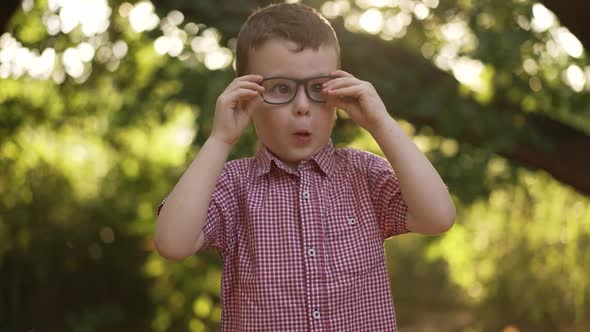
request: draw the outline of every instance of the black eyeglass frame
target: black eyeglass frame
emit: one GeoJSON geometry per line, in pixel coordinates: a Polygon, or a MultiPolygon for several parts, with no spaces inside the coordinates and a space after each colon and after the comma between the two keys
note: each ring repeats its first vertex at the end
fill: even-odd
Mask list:
{"type": "Polygon", "coordinates": [[[326,78],[333,79],[337,77],[326,75],[320,75],[322,76],[317,76],[304,79],[294,79],[294,78],[279,76],[265,78],[259,83],[262,87],[264,82],[269,80],[278,79],[288,80],[296,83],[295,92],[291,98],[287,101],[278,103],[267,101],[264,97],[264,93],[259,93],[264,102],[273,105],[282,105],[290,103],[297,95],[301,85],[304,85],[304,89],[305,93],[309,100],[318,103],[326,103],[326,101],[318,101],[311,97],[308,87],[309,82],[318,79],[326,78]]]}

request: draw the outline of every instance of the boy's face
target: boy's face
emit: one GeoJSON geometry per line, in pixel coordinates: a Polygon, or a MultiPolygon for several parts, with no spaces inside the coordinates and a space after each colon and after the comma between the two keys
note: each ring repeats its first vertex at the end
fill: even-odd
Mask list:
{"type": "MultiPolygon", "coordinates": [[[[319,103],[309,99],[308,94],[314,99],[319,100],[323,98],[321,94],[315,92],[322,88],[320,79],[309,84],[299,84],[292,100],[284,104],[269,104],[261,98],[257,100],[252,118],[258,137],[268,149],[290,167],[295,168],[300,161],[308,159],[324,147],[329,141],[333,125],[336,117],[334,105],[330,99],[323,103],[319,103]]],[[[275,77],[289,78],[297,80],[303,80],[327,75],[338,69],[337,53],[335,47],[328,45],[322,45],[316,50],[308,48],[296,53],[297,45],[293,42],[277,39],[271,39],[255,50],[251,49],[249,54],[248,73],[261,75],[265,79],[275,77]]],[[[294,92],[288,80],[274,83],[265,88],[265,95],[282,96],[294,92]]]]}

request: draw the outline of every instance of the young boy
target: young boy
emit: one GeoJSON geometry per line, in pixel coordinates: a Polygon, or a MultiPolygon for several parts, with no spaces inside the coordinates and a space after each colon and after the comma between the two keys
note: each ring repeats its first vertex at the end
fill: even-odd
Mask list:
{"type": "Polygon", "coordinates": [[[431,164],[390,116],[373,86],[339,69],[339,45],[332,27],[317,11],[299,4],[277,4],[258,10],[249,17],[238,35],[236,66],[238,75],[218,98],[212,132],[198,154],[160,208],[154,239],[158,252],[168,259],[182,259],[204,248],[215,248],[223,257],[221,329],[225,331],[396,331],[396,325],[383,248],[384,239],[407,232],[437,234],[448,230],[454,222],[455,210],[445,185],[431,164]],[[330,138],[337,107],[346,111],[354,122],[366,129],[376,140],[388,161],[369,153],[347,148],[335,149],[330,138]],[[231,149],[251,120],[262,145],[254,157],[226,162],[231,149]]]}

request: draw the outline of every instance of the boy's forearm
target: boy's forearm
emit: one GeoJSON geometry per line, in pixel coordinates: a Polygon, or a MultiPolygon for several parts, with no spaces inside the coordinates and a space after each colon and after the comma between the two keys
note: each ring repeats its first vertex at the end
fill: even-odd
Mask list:
{"type": "Polygon", "coordinates": [[[396,172],[404,200],[408,206],[408,227],[415,232],[429,234],[435,234],[443,232],[452,226],[455,218],[455,209],[445,184],[430,162],[417,147],[393,118],[389,117],[386,121],[381,122],[379,126],[370,131],[385,155],[393,169],[396,172]]]}
{"type": "Polygon", "coordinates": [[[166,258],[175,259],[181,259],[191,255],[198,249],[198,242],[202,232],[208,208],[214,188],[218,180],[224,165],[231,150],[231,146],[211,136],[201,148],[199,152],[180,179],[168,197],[158,216],[154,238],[155,245],[159,253],[166,258]]]}

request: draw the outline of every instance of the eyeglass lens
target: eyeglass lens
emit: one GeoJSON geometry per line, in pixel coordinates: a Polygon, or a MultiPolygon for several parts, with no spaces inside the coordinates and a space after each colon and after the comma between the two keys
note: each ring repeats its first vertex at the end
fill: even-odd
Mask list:
{"type": "Polygon", "coordinates": [[[326,96],[322,92],[322,84],[330,80],[332,77],[319,77],[304,81],[299,81],[287,78],[272,78],[264,80],[262,84],[265,89],[262,96],[265,101],[272,104],[281,104],[290,102],[294,98],[297,93],[299,84],[301,83],[305,84],[306,93],[311,100],[320,103],[326,102],[326,96]]]}

